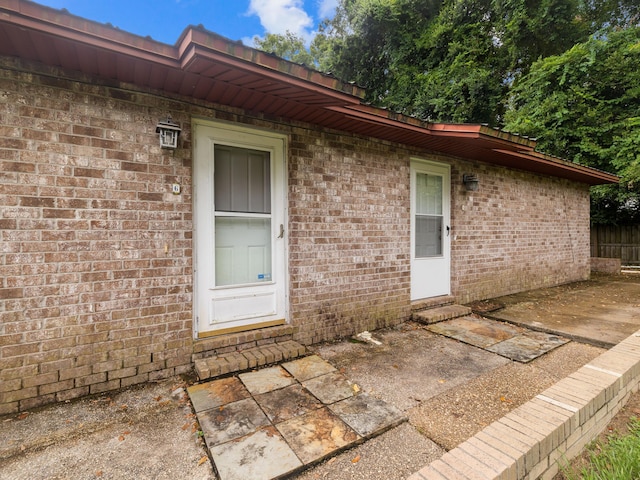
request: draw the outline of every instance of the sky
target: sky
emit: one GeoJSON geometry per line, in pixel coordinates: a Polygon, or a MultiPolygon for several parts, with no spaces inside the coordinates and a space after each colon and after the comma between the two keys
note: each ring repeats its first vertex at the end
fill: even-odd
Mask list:
{"type": "Polygon", "coordinates": [[[175,44],[183,30],[189,25],[202,25],[207,29],[233,40],[242,40],[245,45],[252,46],[254,36],[262,37],[267,33],[284,33],[288,30],[301,36],[309,44],[321,20],[333,16],[338,0],[34,0],[38,3],[58,9],[65,9],[72,14],[102,23],[108,23],[122,30],[144,36],[149,36],[154,39],[171,45],[175,44]]]}

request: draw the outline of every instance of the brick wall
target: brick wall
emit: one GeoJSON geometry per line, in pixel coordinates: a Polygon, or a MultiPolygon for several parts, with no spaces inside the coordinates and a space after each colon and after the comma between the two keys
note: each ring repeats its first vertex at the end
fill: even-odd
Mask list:
{"type": "Polygon", "coordinates": [[[167,114],[166,101],[120,89],[15,71],[20,65],[7,59],[0,73],[0,200],[1,204],[0,301],[0,414],[178,374],[191,369],[192,337],[191,316],[191,171],[188,139],[184,139],[185,148],[174,153],[160,150],[153,125],[167,114]],[[183,195],[171,195],[170,186],[174,181],[183,184],[183,195]]]}
{"type": "Polygon", "coordinates": [[[400,323],[410,316],[410,279],[409,154],[380,143],[300,129],[296,129],[291,136],[289,167],[289,197],[290,247],[289,262],[291,293],[290,306],[292,322],[300,326],[297,338],[304,343],[313,343],[400,323]]]}
{"type": "Polygon", "coordinates": [[[452,228],[452,290],[458,301],[463,303],[536,288],[587,279],[590,273],[589,204],[589,187],[557,178],[551,178],[486,165],[459,163],[452,171],[452,228]],[[462,183],[462,174],[477,173],[480,181],[479,191],[466,192],[462,183]]]}
{"type": "Polygon", "coordinates": [[[588,272],[588,190],[584,187],[559,180],[441,157],[387,143],[264,118],[228,108],[138,91],[128,85],[102,84],[91,78],[0,58],[0,414],[190,371],[193,359],[292,337],[306,345],[402,322],[410,315],[410,241],[409,168],[411,156],[452,164],[453,294],[466,301],[583,278],[588,272]],[[289,290],[289,327],[193,341],[192,308],[192,271],[191,118],[197,116],[271,129],[288,136],[289,290]],[[177,151],[160,150],[154,125],[169,113],[183,128],[177,151]],[[480,190],[472,195],[463,191],[460,176],[468,170],[480,175],[480,190]],[[170,193],[173,182],[183,186],[180,196],[170,193]]]}
{"type": "Polygon", "coordinates": [[[601,273],[612,274],[617,275],[621,273],[622,266],[621,265],[621,259],[615,258],[591,257],[590,262],[591,272],[596,272],[601,273]]]}

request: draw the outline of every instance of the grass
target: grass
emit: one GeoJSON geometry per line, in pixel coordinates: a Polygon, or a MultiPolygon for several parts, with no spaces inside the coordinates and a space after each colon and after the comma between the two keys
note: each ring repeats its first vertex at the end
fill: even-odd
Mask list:
{"type": "Polygon", "coordinates": [[[629,424],[629,432],[624,435],[613,435],[609,437],[606,443],[597,442],[589,448],[588,459],[588,465],[581,467],[577,472],[575,468],[569,467],[564,473],[565,477],[570,480],[634,480],[640,478],[640,419],[632,418],[629,424]]]}

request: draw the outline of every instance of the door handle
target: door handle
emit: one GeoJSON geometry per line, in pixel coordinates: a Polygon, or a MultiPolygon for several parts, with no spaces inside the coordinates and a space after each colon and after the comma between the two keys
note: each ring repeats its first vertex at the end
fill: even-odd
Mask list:
{"type": "Polygon", "coordinates": [[[284,237],[284,225],[282,224],[280,224],[280,232],[278,236],[276,237],[279,239],[284,237]]]}

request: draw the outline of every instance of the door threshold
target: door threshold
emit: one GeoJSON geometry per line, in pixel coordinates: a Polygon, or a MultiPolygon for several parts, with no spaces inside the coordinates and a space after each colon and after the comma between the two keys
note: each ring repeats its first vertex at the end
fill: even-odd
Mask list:
{"type": "Polygon", "coordinates": [[[213,337],[228,334],[254,330],[271,327],[285,325],[286,321],[282,319],[258,323],[247,325],[226,328],[214,330],[203,332],[198,332],[197,338],[200,339],[213,337]]]}
{"type": "Polygon", "coordinates": [[[413,312],[424,309],[453,304],[456,300],[454,296],[449,294],[450,295],[444,295],[415,300],[411,301],[411,309],[413,312]]]}

